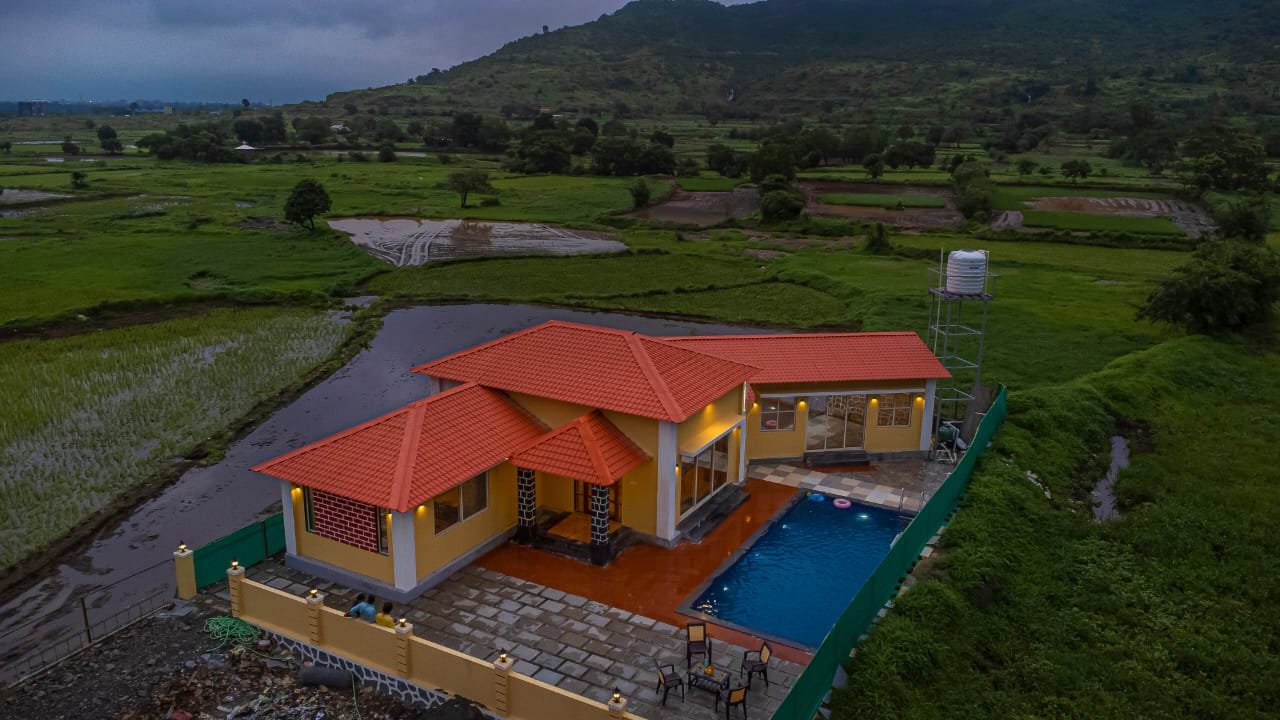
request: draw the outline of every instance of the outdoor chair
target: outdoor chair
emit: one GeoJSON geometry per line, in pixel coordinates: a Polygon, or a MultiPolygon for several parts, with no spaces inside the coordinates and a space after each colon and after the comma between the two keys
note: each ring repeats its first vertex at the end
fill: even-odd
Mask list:
{"type": "Polygon", "coordinates": [[[682,703],[685,699],[685,683],[683,678],[679,676],[673,664],[668,663],[664,664],[655,660],[658,681],[656,690],[662,693],[662,699],[661,704],[664,706],[670,692],[679,687],[682,703]]]}
{"type": "Polygon", "coordinates": [[[747,651],[744,655],[741,666],[741,673],[745,676],[747,687],[751,688],[752,674],[760,674],[768,687],[769,683],[767,671],[772,652],[768,642],[763,642],[759,651],[747,651]]]}
{"type": "Polygon", "coordinates": [[[726,712],[726,720],[729,720],[732,706],[741,706],[743,718],[747,718],[746,699],[747,689],[744,685],[731,688],[726,688],[717,693],[716,703],[714,711],[718,711],[720,702],[725,702],[726,712]]]}
{"type": "Polygon", "coordinates": [[[705,623],[697,622],[691,622],[686,625],[686,655],[687,667],[691,669],[691,660],[693,655],[702,654],[709,663],[711,659],[711,640],[707,633],[707,627],[705,623]]]}

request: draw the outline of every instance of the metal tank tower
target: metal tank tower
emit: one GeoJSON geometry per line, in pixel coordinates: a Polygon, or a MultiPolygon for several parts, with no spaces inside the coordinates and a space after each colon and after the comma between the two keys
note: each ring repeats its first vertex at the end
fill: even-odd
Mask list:
{"type": "Polygon", "coordinates": [[[935,394],[933,428],[944,422],[955,423],[967,439],[972,434],[964,431],[972,427],[984,406],[973,401],[984,394],[981,384],[988,310],[993,296],[994,277],[989,270],[989,256],[985,250],[955,250],[946,255],[940,250],[939,267],[930,269],[931,276],[928,343],[940,361],[952,374],[951,380],[938,383],[935,394]]]}

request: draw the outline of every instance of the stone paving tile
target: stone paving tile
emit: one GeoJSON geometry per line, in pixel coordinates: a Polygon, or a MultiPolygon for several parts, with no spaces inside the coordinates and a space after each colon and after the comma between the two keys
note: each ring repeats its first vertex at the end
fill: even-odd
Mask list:
{"type": "MultiPolygon", "coordinates": [[[[654,660],[685,669],[683,629],[564,592],[472,566],[465,568],[397,612],[403,612],[414,624],[415,635],[491,662],[503,649],[515,657],[514,671],[554,684],[564,690],[605,702],[616,688],[629,698],[629,711],[650,720],[673,720],[692,717],[714,720],[712,694],[691,689],[683,702],[676,693],[663,708],[655,688],[654,660]]],[[[802,667],[775,660],[769,671],[773,685],[766,689],[758,678],[748,696],[751,718],[771,716],[802,667]]],[[[250,577],[269,584],[280,578],[307,588],[321,586],[303,573],[295,575],[273,560],[252,568],[250,577]]],[[[725,642],[714,643],[713,663],[736,672],[744,650],[725,642]]],[[[345,610],[354,592],[332,585],[325,590],[327,605],[345,610]]]]}

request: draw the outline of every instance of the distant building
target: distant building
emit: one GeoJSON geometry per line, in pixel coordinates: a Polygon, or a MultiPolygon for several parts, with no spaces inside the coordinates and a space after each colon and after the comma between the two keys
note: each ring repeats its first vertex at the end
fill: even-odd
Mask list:
{"type": "Polygon", "coordinates": [[[174,114],[174,109],[172,105],[164,105],[163,110],[163,114],[170,115],[174,114]]]}
{"type": "Polygon", "coordinates": [[[18,116],[37,117],[44,115],[44,101],[18,101],[18,116]]]}

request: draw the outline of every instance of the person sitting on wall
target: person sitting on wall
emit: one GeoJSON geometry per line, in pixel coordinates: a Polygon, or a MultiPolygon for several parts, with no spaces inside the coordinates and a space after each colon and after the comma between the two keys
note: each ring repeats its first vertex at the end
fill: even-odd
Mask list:
{"type": "Polygon", "coordinates": [[[392,615],[393,604],[390,602],[385,602],[382,606],[382,610],[376,614],[375,619],[376,624],[384,627],[393,628],[395,624],[392,615]]]}
{"type": "Polygon", "coordinates": [[[367,599],[365,595],[361,594],[357,596],[356,601],[346,614],[349,617],[355,617],[371,623],[374,622],[376,613],[374,605],[374,598],[370,595],[367,599]]]}

